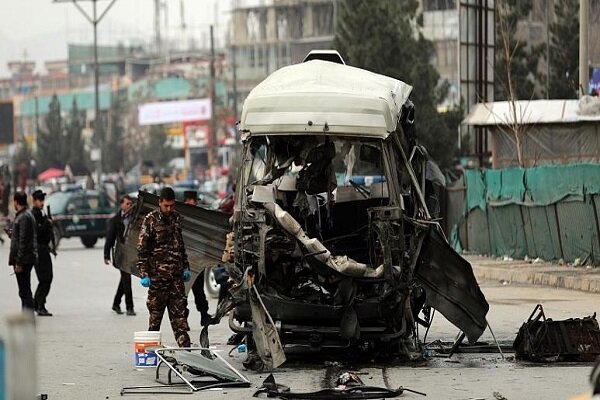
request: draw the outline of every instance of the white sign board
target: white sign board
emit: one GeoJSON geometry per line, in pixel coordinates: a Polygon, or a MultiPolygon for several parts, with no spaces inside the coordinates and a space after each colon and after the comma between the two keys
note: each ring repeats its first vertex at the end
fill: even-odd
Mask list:
{"type": "Polygon", "coordinates": [[[210,99],[197,99],[195,100],[189,100],[149,103],[143,104],[138,107],[138,121],[140,125],[153,125],[177,122],[207,120],[211,118],[212,112],[210,99]]]}

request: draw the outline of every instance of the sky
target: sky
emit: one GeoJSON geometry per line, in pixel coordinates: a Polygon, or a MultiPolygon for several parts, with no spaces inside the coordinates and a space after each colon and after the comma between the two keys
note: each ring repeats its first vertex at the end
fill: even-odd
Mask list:
{"type": "MultiPolygon", "coordinates": [[[[13,60],[31,60],[36,61],[37,72],[44,72],[43,64],[44,60],[58,60],[67,58],[67,43],[92,43],[93,37],[92,26],[71,2],[53,4],[53,0],[0,0],[0,77],[8,77],[7,62],[13,60]]],[[[210,24],[216,22],[218,36],[217,45],[224,45],[232,0],[160,0],[164,4],[162,16],[162,34],[168,33],[169,37],[187,42],[192,38],[201,45],[208,42],[210,24]],[[186,31],[181,30],[180,6],[183,2],[186,31]]],[[[154,0],[117,0],[98,26],[98,44],[117,45],[120,40],[126,45],[139,40],[151,40],[154,36],[154,0]]],[[[98,0],[98,14],[110,4],[110,0],[98,0]]],[[[88,0],[79,2],[91,16],[92,2],[88,0]]],[[[245,2],[237,0],[237,4],[245,2]]]]}

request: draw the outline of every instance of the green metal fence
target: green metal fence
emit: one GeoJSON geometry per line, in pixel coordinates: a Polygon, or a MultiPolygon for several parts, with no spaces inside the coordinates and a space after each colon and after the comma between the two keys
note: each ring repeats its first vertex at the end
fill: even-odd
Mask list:
{"type": "Polygon", "coordinates": [[[449,199],[449,203],[464,202],[464,210],[461,216],[450,216],[452,225],[451,239],[455,249],[500,256],[540,258],[546,260],[562,259],[568,262],[578,259],[583,263],[600,265],[600,164],[578,164],[559,166],[546,166],[525,169],[515,168],[496,170],[466,170],[464,178],[464,190],[462,194],[455,188],[449,199]]]}

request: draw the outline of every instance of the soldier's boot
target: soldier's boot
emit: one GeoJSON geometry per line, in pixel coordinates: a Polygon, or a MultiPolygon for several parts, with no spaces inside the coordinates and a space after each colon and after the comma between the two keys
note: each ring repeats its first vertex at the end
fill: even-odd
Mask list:
{"type": "Polygon", "coordinates": [[[189,336],[187,332],[183,331],[184,332],[177,332],[176,334],[176,338],[178,346],[183,348],[187,347],[191,347],[191,342],[189,336]]]}

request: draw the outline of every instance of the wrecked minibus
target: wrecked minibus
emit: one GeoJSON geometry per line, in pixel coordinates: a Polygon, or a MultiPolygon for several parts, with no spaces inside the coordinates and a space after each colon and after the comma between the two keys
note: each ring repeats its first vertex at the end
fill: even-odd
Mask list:
{"type": "MultiPolygon", "coordinates": [[[[448,245],[435,215],[431,215],[427,205],[432,203],[426,188],[432,174],[427,173],[427,152],[417,144],[414,107],[409,98],[412,88],[404,82],[347,65],[320,60],[312,60],[277,70],[251,91],[244,104],[239,127],[242,139],[241,159],[228,245],[225,240],[224,223],[213,211],[203,210],[201,214],[182,205],[177,206],[184,217],[184,239],[191,255],[192,268],[200,274],[192,258],[217,261],[219,245],[225,248],[224,265],[230,279],[219,301],[213,324],[229,313],[229,324],[232,330],[246,335],[250,353],[247,368],[272,369],[284,363],[287,349],[353,348],[367,352],[389,354],[405,359],[417,359],[421,353],[417,325],[429,326],[429,309],[436,309],[461,330],[470,342],[476,341],[487,327],[486,315],[489,307],[468,263],[448,245]]],[[[141,192],[141,215],[152,207],[143,204],[157,200],[141,192]]]]}

